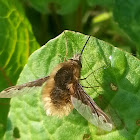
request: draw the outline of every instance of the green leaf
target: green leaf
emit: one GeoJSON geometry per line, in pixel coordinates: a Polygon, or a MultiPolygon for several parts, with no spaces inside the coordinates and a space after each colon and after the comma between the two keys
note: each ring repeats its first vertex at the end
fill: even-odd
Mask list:
{"type": "MultiPolygon", "coordinates": [[[[125,2],[121,0],[116,0],[114,6],[114,17],[116,21],[119,25],[121,29],[122,28],[127,35],[132,39],[137,46],[138,47],[140,47],[140,33],[139,35],[140,29],[140,15],[139,17],[140,9],[140,2],[139,0],[135,0],[129,1],[131,0],[126,0],[125,2]]],[[[140,56],[140,52],[139,50],[139,54],[140,56]]]]}
{"type": "Polygon", "coordinates": [[[29,0],[32,7],[36,9],[38,11],[42,13],[52,13],[56,12],[61,15],[63,15],[71,13],[76,10],[79,4],[80,0],[69,0],[71,1],[63,0],[46,0],[48,1],[44,0],[39,1],[37,0],[29,0]]]}
{"type": "Polygon", "coordinates": [[[88,4],[91,6],[95,5],[108,6],[112,6],[113,2],[113,0],[87,0],[88,4]]]}
{"type": "MultiPolygon", "coordinates": [[[[110,133],[95,127],[86,120],[74,109],[67,117],[59,118],[52,116],[46,116],[41,99],[41,88],[36,89],[35,93],[14,98],[11,101],[11,105],[10,112],[8,118],[7,131],[4,139],[13,139],[13,132],[15,128],[18,129],[19,133],[21,139],[54,140],[78,140],[85,139],[87,136],[89,139],[104,140],[114,139],[117,140],[131,140],[133,139],[138,140],[140,135],[139,123],[140,121],[140,92],[139,88],[140,82],[140,61],[128,53],[122,51],[114,47],[109,44],[95,38],[91,37],[87,44],[82,56],[82,66],[81,78],[85,77],[95,70],[94,74],[92,74],[86,80],[81,82],[81,85],[88,86],[100,86],[97,88],[89,88],[85,90],[96,102],[110,117],[112,120],[113,125],[113,129],[110,133]],[[104,66],[105,69],[100,68],[104,66]]],[[[78,33],[69,31],[65,31],[65,34],[63,33],[54,39],[51,40],[45,45],[40,49],[36,51],[32,54],[22,72],[18,81],[18,84],[20,84],[40,78],[49,75],[53,68],[59,63],[64,61],[65,55],[67,59],[68,59],[78,52],[80,52],[88,37],[88,36],[78,33]],[[67,56],[66,53],[67,48],[68,50],[67,56]]]]}
{"type": "MultiPolygon", "coordinates": [[[[27,62],[27,60],[30,54],[39,47],[39,46],[34,37],[32,31],[30,24],[26,18],[24,14],[24,12],[21,6],[18,2],[19,1],[9,0],[11,1],[5,0],[1,0],[0,3],[0,91],[9,86],[14,85],[15,85],[20,73],[24,66],[27,62]]],[[[0,99],[0,140],[3,135],[4,135],[4,131],[6,130],[6,122],[9,105],[9,100],[4,99],[0,99]]]]}

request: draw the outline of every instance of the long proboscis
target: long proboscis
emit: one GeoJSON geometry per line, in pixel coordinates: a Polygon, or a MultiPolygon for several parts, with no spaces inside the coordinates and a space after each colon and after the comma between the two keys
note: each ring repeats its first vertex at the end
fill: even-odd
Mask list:
{"type": "Polygon", "coordinates": [[[89,40],[91,36],[89,34],[89,36],[86,42],[83,47],[81,52],[80,55],[82,55],[83,51],[84,50],[86,45],[87,45],[87,43],[89,40]]]}

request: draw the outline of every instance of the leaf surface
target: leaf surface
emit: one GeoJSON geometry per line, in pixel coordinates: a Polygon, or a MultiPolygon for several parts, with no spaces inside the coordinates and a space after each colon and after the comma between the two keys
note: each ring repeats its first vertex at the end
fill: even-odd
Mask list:
{"type": "Polygon", "coordinates": [[[130,39],[136,44],[137,48],[138,53],[137,51],[138,56],[140,56],[140,33],[139,35],[140,29],[140,15],[139,17],[140,9],[140,2],[139,0],[135,0],[129,1],[131,0],[126,0],[125,2],[121,0],[115,0],[114,7],[114,18],[116,22],[118,22],[119,25],[123,30],[130,38],[130,39]]]}
{"type": "MultiPolygon", "coordinates": [[[[10,111],[8,118],[7,131],[4,139],[13,139],[13,132],[14,128],[18,128],[21,140],[27,139],[48,140],[78,140],[85,139],[86,135],[89,139],[104,140],[114,139],[117,140],[131,140],[133,139],[138,140],[140,135],[140,128],[139,124],[140,116],[140,92],[139,88],[140,82],[140,61],[128,53],[122,51],[103,41],[97,39],[92,36],[87,44],[82,56],[82,65],[81,78],[85,77],[95,70],[94,74],[91,74],[85,81],[81,81],[81,85],[86,86],[100,86],[98,87],[84,89],[95,101],[102,109],[105,113],[106,112],[111,119],[113,124],[113,129],[111,132],[107,132],[96,127],[89,123],[74,109],[67,117],[59,118],[50,116],[46,116],[41,99],[41,91],[42,87],[38,89],[33,93],[19,97],[13,98],[11,102],[11,106],[10,111]]],[[[53,68],[59,63],[64,61],[66,55],[66,60],[70,58],[75,54],[81,51],[88,37],[88,36],[78,33],[70,31],[65,31],[65,34],[63,33],[48,42],[41,48],[34,52],[30,57],[19,78],[18,83],[19,84],[27,82],[49,75],[53,68]]]]}
{"type": "MultiPolygon", "coordinates": [[[[9,86],[14,85],[15,85],[21,71],[26,63],[29,56],[33,51],[39,48],[39,46],[34,37],[30,24],[24,14],[24,12],[21,6],[18,2],[19,1],[9,0],[11,1],[5,0],[1,0],[0,3],[0,91],[9,86]]],[[[9,105],[9,100],[4,99],[0,99],[0,140],[3,135],[4,135],[4,131],[6,130],[6,122],[9,105]]]]}

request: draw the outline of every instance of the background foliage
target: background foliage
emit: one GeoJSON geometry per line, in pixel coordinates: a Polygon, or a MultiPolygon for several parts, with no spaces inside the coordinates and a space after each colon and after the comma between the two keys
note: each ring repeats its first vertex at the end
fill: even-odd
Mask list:
{"type": "MultiPolygon", "coordinates": [[[[84,0],[86,1],[74,0],[69,1],[63,0],[44,0],[40,1],[36,0],[24,0],[20,1],[16,0],[0,0],[0,90],[12,85],[15,85],[20,73],[27,61],[30,54],[43,45],[50,39],[55,37],[64,30],[67,29],[81,32],[85,34],[89,34],[112,44],[128,52],[138,58],[140,55],[140,37],[139,32],[140,18],[139,14],[140,10],[140,2],[137,0],[129,1],[131,0],[122,1],[124,0],[84,0]]],[[[103,54],[99,51],[99,56],[92,59],[96,61],[100,59],[100,55],[106,54],[107,56],[112,55],[114,51],[114,56],[112,64],[116,64],[113,69],[116,73],[115,77],[113,72],[108,69],[110,77],[104,77],[104,73],[98,77],[102,76],[109,83],[115,83],[121,90],[118,91],[117,98],[110,103],[116,112],[113,115],[113,122],[117,122],[115,130],[121,130],[119,131],[114,131],[107,137],[107,139],[117,138],[126,139],[137,139],[140,137],[139,120],[140,118],[138,114],[140,109],[138,108],[140,102],[139,97],[140,97],[139,86],[139,74],[140,70],[139,60],[131,56],[126,53],[110,49],[109,45],[102,43],[98,43],[102,46],[106,46],[106,49],[103,54]],[[130,108],[128,115],[127,112],[123,113],[126,108],[130,108]],[[127,100],[123,104],[119,105],[123,101],[122,96],[127,100]],[[115,114],[121,117],[121,122],[115,114]],[[109,81],[113,78],[110,76],[114,77],[115,81],[109,81]],[[120,103],[117,108],[117,101],[120,103]],[[126,119],[129,115],[130,119],[126,119]],[[131,116],[134,116],[131,120],[131,116]],[[108,53],[107,50],[110,50],[108,53]],[[123,74],[124,80],[122,77],[123,74]],[[134,126],[134,122],[136,122],[134,126]]],[[[9,110],[9,100],[5,99],[0,99],[0,140],[5,135],[8,140],[10,135],[18,138],[18,129],[11,126],[8,118],[7,122],[7,117],[9,110]],[[14,129],[14,133],[9,131],[14,129]],[[5,132],[11,132],[6,134],[5,132]]],[[[92,138],[96,136],[96,133],[90,125],[84,129],[80,129],[83,125],[76,129],[81,130],[81,136],[79,133],[79,139],[83,136],[84,132],[87,134],[91,134],[92,138]]],[[[77,44],[78,49],[86,39],[83,37],[78,37],[84,40],[80,40],[72,33],[71,37],[73,42],[77,44]],[[78,40],[74,40],[75,37],[78,40]]],[[[34,77],[33,79],[49,73],[52,67],[50,64],[50,69],[41,74],[34,77]]],[[[56,132],[56,137],[49,137],[50,132],[47,133],[48,139],[61,138],[56,132]]],[[[113,97],[110,95],[105,94],[105,98],[108,102],[113,97]]],[[[14,112],[14,105],[12,105],[11,114],[14,112]]],[[[76,131],[72,138],[76,137],[78,132],[76,131]]],[[[55,126],[60,126],[62,119],[55,126]]],[[[83,123],[86,127],[87,123],[83,119],[83,123]]],[[[98,139],[103,139],[106,137],[95,137],[98,139]]],[[[12,115],[11,120],[15,120],[14,115],[12,115]]],[[[53,43],[57,46],[56,39],[53,43]]],[[[59,54],[64,54],[60,49],[59,54]]],[[[71,45],[73,50],[75,45],[71,45]]],[[[21,80],[21,82],[26,82],[26,80],[21,80]]],[[[85,140],[89,136],[84,136],[85,140]]],[[[89,72],[83,71],[83,74],[89,72]]],[[[57,52],[53,54],[57,56],[57,52]]],[[[50,58],[56,59],[54,56],[50,58]]],[[[91,66],[95,65],[95,61],[91,66]]],[[[52,131],[55,130],[52,126],[52,131]]],[[[28,70],[25,68],[24,72],[28,70]]],[[[100,80],[104,83],[106,81],[100,80]]],[[[34,134],[31,130],[31,134],[34,134]]],[[[108,90],[104,87],[107,92],[108,90]]],[[[71,52],[70,57],[73,52],[71,52]]],[[[32,63],[32,61],[27,63],[32,63]]],[[[18,124],[17,122],[12,122],[18,124]]],[[[93,41],[97,39],[93,39],[93,41]]],[[[37,60],[36,56],[35,60],[37,60]]]]}

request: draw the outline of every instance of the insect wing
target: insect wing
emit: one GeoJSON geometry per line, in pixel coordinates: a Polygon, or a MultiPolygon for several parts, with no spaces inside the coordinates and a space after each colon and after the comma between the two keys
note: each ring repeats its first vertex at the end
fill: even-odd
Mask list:
{"type": "Polygon", "coordinates": [[[23,84],[22,85],[12,86],[0,92],[0,98],[10,98],[21,95],[28,94],[33,93],[31,92],[38,90],[36,89],[42,86],[44,82],[46,82],[49,77],[48,75],[47,77],[41,78],[37,80],[23,84]]]}
{"type": "Polygon", "coordinates": [[[80,84],[77,84],[76,88],[78,89],[75,90],[75,94],[71,96],[71,100],[74,107],[82,116],[92,124],[98,127],[107,131],[111,131],[112,130],[112,126],[111,122],[107,116],[96,104],[86,93],[83,89],[80,84]]]}

